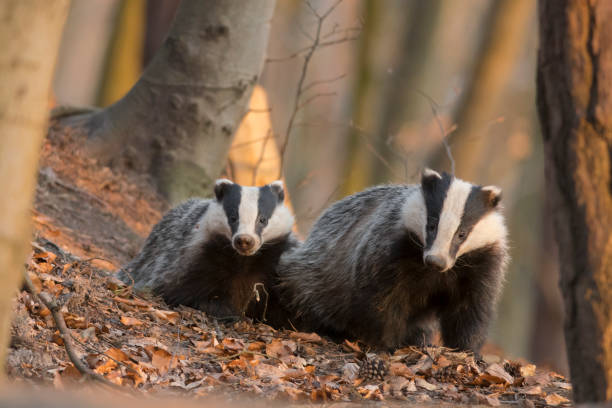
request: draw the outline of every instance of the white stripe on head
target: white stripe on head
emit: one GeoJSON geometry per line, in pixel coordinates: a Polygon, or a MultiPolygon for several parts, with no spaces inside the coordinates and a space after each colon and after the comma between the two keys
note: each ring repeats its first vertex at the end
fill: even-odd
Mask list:
{"type": "Polygon", "coordinates": [[[235,235],[242,234],[248,235],[254,239],[257,244],[256,247],[259,248],[261,241],[258,235],[255,231],[255,226],[257,221],[258,213],[259,187],[242,187],[239,208],[239,225],[235,235]]]}
{"type": "Polygon", "coordinates": [[[447,264],[449,267],[453,265],[453,261],[449,257],[451,243],[456,232],[461,222],[465,204],[471,191],[472,187],[470,183],[454,178],[450,185],[445,198],[438,223],[436,237],[430,249],[426,251],[425,256],[430,255],[440,256],[447,260],[447,264]]]}
{"type": "Polygon", "coordinates": [[[262,238],[263,242],[267,242],[276,238],[278,238],[288,234],[292,229],[294,222],[294,218],[289,209],[283,205],[278,205],[275,209],[267,225],[262,232],[262,238]]]}
{"type": "Polygon", "coordinates": [[[468,236],[465,242],[460,246],[456,256],[457,258],[462,255],[476,249],[484,247],[491,244],[495,244],[499,245],[504,249],[506,249],[507,243],[507,229],[505,224],[503,215],[496,211],[492,211],[477,222],[468,236]]]}
{"type": "Polygon", "coordinates": [[[427,212],[422,190],[421,188],[411,191],[406,198],[402,206],[401,212],[403,225],[411,232],[415,233],[420,239],[422,244],[425,245],[426,239],[426,231],[425,231],[427,220],[427,212]]]}

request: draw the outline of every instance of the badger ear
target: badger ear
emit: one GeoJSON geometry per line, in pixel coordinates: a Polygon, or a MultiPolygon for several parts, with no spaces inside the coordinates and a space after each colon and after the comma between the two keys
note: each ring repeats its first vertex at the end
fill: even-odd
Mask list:
{"type": "Polygon", "coordinates": [[[278,198],[278,202],[281,203],[284,201],[284,185],[282,180],[276,180],[269,184],[268,185],[272,191],[276,194],[278,198]]]}
{"type": "Polygon", "coordinates": [[[225,192],[227,187],[232,185],[235,184],[231,181],[227,179],[217,179],[215,183],[214,191],[216,198],[218,201],[222,201],[225,192]]]}
{"type": "Polygon", "coordinates": [[[484,194],[485,203],[491,208],[496,208],[501,200],[502,195],[502,191],[499,187],[495,186],[486,186],[481,189],[484,194]]]}
{"type": "Polygon", "coordinates": [[[421,185],[424,186],[430,185],[439,180],[443,177],[437,172],[429,168],[424,168],[421,175],[421,185]]]}

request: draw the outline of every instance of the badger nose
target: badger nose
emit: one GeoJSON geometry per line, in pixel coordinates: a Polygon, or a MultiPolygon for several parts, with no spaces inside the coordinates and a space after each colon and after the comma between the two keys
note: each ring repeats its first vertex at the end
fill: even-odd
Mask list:
{"type": "Polygon", "coordinates": [[[239,235],[234,238],[234,245],[240,250],[246,252],[250,251],[254,246],[255,245],[255,241],[251,236],[247,235],[239,235]]]}
{"type": "Polygon", "coordinates": [[[424,261],[426,265],[435,267],[441,270],[445,270],[447,268],[447,264],[446,261],[443,256],[430,254],[424,257],[424,261]]]}

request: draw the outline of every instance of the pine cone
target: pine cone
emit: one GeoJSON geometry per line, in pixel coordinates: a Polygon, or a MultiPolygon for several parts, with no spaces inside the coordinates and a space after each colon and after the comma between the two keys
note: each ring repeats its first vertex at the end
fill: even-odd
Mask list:
{"type": "Polygon", "coordinates": [[[389,373],[389,369],[385,361],[379,358],[375,355],[367,355],[365,359],[361,362],[358,376],[367,380],[384,380],[384,377],[389,373]]]}

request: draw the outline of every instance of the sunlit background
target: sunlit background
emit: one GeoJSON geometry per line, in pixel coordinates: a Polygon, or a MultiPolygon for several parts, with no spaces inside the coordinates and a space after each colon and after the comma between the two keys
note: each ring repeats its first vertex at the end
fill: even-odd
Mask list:
{"type": "MultiPolygon", "coordinates": [[[[475,183],[498,185],[504,189],[504,203],[511,233],[512,260],[497,322],[490,332],[491,350],[497,346],[509,356],[528,358],[566,374],[567,370],[562,333],[562,308],[549,222],[543,203],[543,156],[535,106],[536,2],[529,0],[471,0],[453,1],[431,0],[344,0],[327,15],[335,0],[282,0],[277,2],[264,72],[231,151],[226,173],[244,184],[261,183],[278,177],[279,150],[287,142],[285,176],[301,234],[306,234],[319,213],[334,200],[376,184],[394,182],[415,182],[424,163],[439,170],[451,170],[451,162],[441,142],[446,137],[454,160],[456,175],[475,183]],[[296,103],[296,96],[303,73],[301,102],[296,103]]],[[[179,0],[73,0],[63,39],[54,85],[55,104],[107,106],[120,98],[129,90],[163,41],[179,0]]]]}

